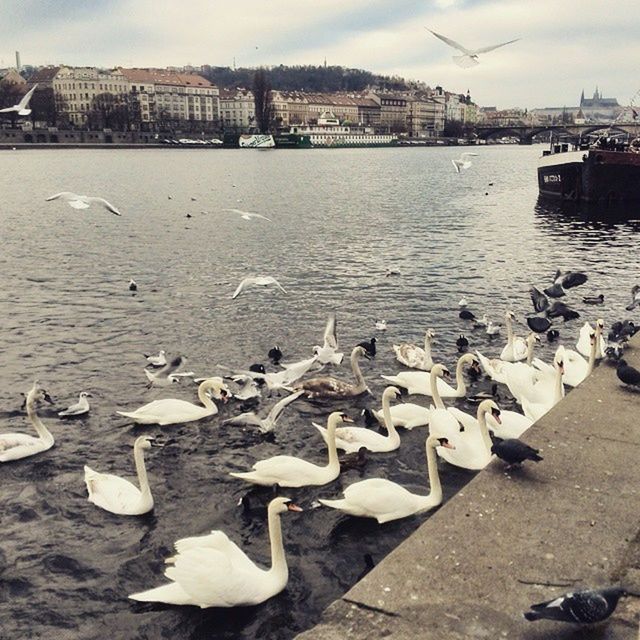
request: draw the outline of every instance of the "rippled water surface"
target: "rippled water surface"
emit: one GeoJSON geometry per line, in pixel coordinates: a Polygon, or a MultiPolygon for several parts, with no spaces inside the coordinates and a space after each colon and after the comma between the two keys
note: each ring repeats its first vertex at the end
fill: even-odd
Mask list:
{"type": "MultiPolygon", "coordinates": [[[[260,606],[232,611],[140,605],[128,601],[127,594],[164,583],[163,563],[176,539],[222,529],[258,562],[270,562],[264,508],[270,491],[254,490],[249,513],[235,505],[249,486],[227,475],[271,455],[290,453],[321,463],[327,454],[311,423],[339,407],[358,419],[363,406],[379,407],[383,373],[399,371],[390,345],[399,341],[421,341],[428,326],[439,334],[433,355],[454,367],[456,337],[464,331],[474,348],[497,355],[505,338],[492,342],[458,318],[458,301],[464,294],[472,310],[498,321],[509,306],[521,317],[531,309],[527,291],[531,283],[547,286],[556,267],[586,270],[590,281],[564,298],[589,320],[622,318],[637,271],[636,222],[601,222],[538,203],[535,168],[541,147],[481,147],[470,170],[456,175],[450,161],[460,154],[456,148],[262,151],[248,150],[37,150],[0,153],[2,251],[0,255],[0,350],[4,375],[0,379],[0,431],[30,431],[20,398],[37,376],[62,409],[86,389],[93,394],[90,416],[63,423],[49,407],[40,412],[57,440],[51,451],[0,467],[0,636],[4,638],[289,638],[314,623],[322,609],[359,579],[367,552],[377,562],[429,516],[424,515],[381,526],[310,506],[317,497],[333,497],[360,476],[351,470],[328,486],[284,491],[307,511],[282,517],[291,580],[284,592],[260,606]],[[181,426],[133,428],[116,413],[165,396],[195,401],[195,385],[146,390],[143,353],[185,354],[197,375],[220,374],[219,364],[241,368],[266,360],[267,349],[278,343],[289,361],[307,357],[321,338],[328,311],[336,311],[342,349],[377,334],[379,355],[362,366],[373,395],[332,405],[297,401],[285,410],[273,439],[251,429],[220,425],[221,420],[243,410],[232,400],[216,417],[181,426]],[[136,518],[116,517],[87,502],[82,466],[133,476],[131,445],[136,435],[146,432],[172,438],[172,443],[146,456],[156,505],[154,514],[136,518]],[[99,208],[76,212],[61,201],[45,202],[45,197],[62,190],[105,196],[124,212],[120,219],[99,208]],[[275,275],[288,292],[257,288],[230,299],[239,281],[250,274],[275,275]],[[248,222],[220,211],[227,207],[259,212],[274,220],[248,222]],[[582,305],[582,295],[604,293],[604,307],[582,305]],[[375,320],[386,318],[389,330],[375,334],[375,320]],[[127,288],[132,276],[140,287],[134,296],[127,288]],[[388,268],[401,274],[385,278],[388,268]]],[[[387,476],[418,492],[427,492],[423,429],[403,433],[400,451],[371,457],[364,476],[387,476]]],[[[441,464],[446,498],[456,492],[473,475],[441,464]]],[[[558,326],[567,345],[574,342],[582,319],[558,326]]],[[[347,360],[335,374],[350,377],[347,360]]],[[[259,411],[266,411],[275,399],[263,398],[259,411]]],[[[548,358],[554,348],[545,344],[541,353],[548,358]]],[[[475,390],[489,386],[485,380],[473,384],[475,390]]]]}

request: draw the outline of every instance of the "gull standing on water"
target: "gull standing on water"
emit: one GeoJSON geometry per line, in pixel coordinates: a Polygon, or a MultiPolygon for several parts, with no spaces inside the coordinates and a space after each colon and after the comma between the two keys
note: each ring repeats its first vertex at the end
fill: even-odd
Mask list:
{"type": "Polygon", "coordinates": [[[477,60],[479,54],[486,53],[498,48],[517,41],[519,40],[519,38],[498,44],[476,49],[468,49],[457,42],[447,37],[437,33],[427,28],[433,35],[450,46],[459,51],[464,55],[454,56],[452,58],[457,65],[463,68],[470,68],[479,64],[478,59],[477,60]]]}
{"type": "Polygon", "coordinates": [[[58,199],[63,199],[72,207],[76,209],[85,209],[95,202],[114,214],[120,216],[121,212],[113,205],[103,198],[94,196],[79,195],[71,192],[64,191],[46,198],[46,201],[50,201],[58,199]]]}
{"type": "Polygon", "coordinates": [[[274,283],[283,293],[287,293],[286,291],[274,277],[270,276],[257,276],[255,277],[248,277],[242,280],[232,296],[232,299],[236,298],[246,287],[254,285],[267,286],[274,283]]]}

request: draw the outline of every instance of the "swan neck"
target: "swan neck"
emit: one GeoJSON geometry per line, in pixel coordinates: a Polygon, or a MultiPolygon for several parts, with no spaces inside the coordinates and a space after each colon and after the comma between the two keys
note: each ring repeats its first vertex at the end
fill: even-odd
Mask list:
{"type": "Polygon", "coordinates": [[[427,497],[430,503],[436,502],[438,505],[442,500],[442,489],[437,464],[437,458],[434,445],[433,447],[427,440],[426,449],[427,469],[430,488],[430,492],[427,497]]]}
{"type": "Polygon", "coordinates": [[[41,420],[37,414],[35,406],[35,399],[30,395],[27,399],[26,408],[28,417],[40,438],[44,440],[53,440],[53,436],[41,420]]]}
{"type": "Polygon", "coordinates": [[[507,344],[512,344],[513,342],[514,336],[513,332],[511,316],[507,315],[505,318],[505,322],[507,331],[507,344]]]}
{"type": "Polygon", "coordinates": [[[140,490],[143,495],[150,495],[151,492],[144,460],[144,453],[142,448],[138,446],[134,446],[134,456],[135,466],[139,483],[140,490]]]}
{"type": "Polygon", "coordinates": [[[492,443],[487,424],[486,417],[487,410],[483,408],[483,409],[478,411],[478,422],[482,439],[485,447],[489,453],[491,451],[492,443]]]}
{"type": "Polygon", "coordinates": [[[367,386],[360,368],[358,358],[358,353],[355,349],[351,355],[350,359],[351,363],[352,371],[356,381],[356,385],[357,389],[363,391],[367,389],[367,386]]]}
{"type": "Polygon", "coordinates": [[[280,513],[269,513],[268,522],[272,564],[270,569],[270,573],[282,576],[286,582],[288,574],[288,569],[283,544],[280,513]]]}
{"type": "Polygon", "coordinates": [[[463,367],[464,363],[463,360],[464,356],[461,358],[459,358],[456,368],[456,380],[457,384],[456,389],[456,394],[461,397],[466,394],[466,384],[463,373],[463,367]]]}
{"type": "Polygon", "coordinates": [[[327,468],[331,469],[338,468],[339,471],[339,462],[336,443],[336,431],[338,419],[330,417],[327,431],[328,439],[327,437],[328,460],[327,468]]]}
{"type": "Polygon", "coordinates": [[[428,360],[431,358],[431,337],[428,332],[425,334],[424,345],[425,359],[428,360]]]}
{"type": "Polygon", "coordinates": [[[555,399],[555,402],[559,402],[564,396],[564,388],[562,378],[563,376],[561,370],[557,367],[556,374],[555,399]]]}
{"type": "Polygon", "coordinates": [[[430,376],[430,381],[432,397],[434,401],[435,407],[438,409],[444,409],[446,408],[441,398],[438,388],[437,381],[439,376],[436,375],[436,371],[432,370],[430,376]]]}
{"type": "Polygon", "coordinates": [[[587,375],[591,374],[593,370],[595,365],[596,355],[597,348],[599,347],[599,337],[597,333],[595,338],[590,346],[589,360],[588,361],[587,375]]]}
{"type": "Polygon", "coordinates": [[[198,397],[200,401],[206,409],[210,410],[215,408],[215,404],[211,398],[207,393],[209,389],[213,388],[211,384],[203,383],[198,387],[198,397]]]}
{"type": "Polygon", "coordinates": [[[382,407],[383,417],[384,423],[388,433],[388,437],[397,437],[397,432],[391,415],[390,404],[390,398],[392,394],[385,391],[382,397],[382,407]]]}
{"type": "Polygon", "coordinates": [[[527,365],[531,365],[533,359],[534,347],[534,342],[535,341],[531,340],[527,342],[527,352],[526,363],[527,365]]]}

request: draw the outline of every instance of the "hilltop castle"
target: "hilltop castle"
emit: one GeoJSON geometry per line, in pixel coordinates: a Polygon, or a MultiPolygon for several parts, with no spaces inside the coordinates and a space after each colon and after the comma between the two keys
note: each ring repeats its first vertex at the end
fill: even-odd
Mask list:
{"type": "Polygon", "coordinates": [[[582,91],[580,101],[580,109],[586,118],[593,120],[613,120],[617,116],[621,108],[616,98],[603,98],[597,85],[592,98],[585,98],[584,90],[582,91]]]}

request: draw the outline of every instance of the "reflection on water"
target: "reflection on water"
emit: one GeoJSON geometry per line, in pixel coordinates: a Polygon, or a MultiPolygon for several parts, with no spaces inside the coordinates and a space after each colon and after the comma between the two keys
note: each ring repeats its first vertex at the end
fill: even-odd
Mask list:
{"type": "MultiPolygon", "coordinates": [[[[61,636],[86,639],[99,638],[287,638],[312,625],[326,605],[350,587],[362,572],[365,553],[379,561],[426,519],[428,514],[386,525],[349,520],[329,510],[310,508],[318,497],[336,497],[361,475],[350,470],[329,486],[286,491],[306,512],[283,516],[283,534],[291,573],[287,590],[259,607],[228,612],[131,604],[126,595],[163,583],[164,561],[176,539],[222,529],[257,563],[270,563],[264,508],[270,492],[257,490],[248,513],[236,505],[249,487],[228,475],[270,455],[293,454],[321,464],[327,455],[311,423],[340,408],[359,420],[362,408],[379,408],[384,382],[379,375],[400,371],[391,346],[402,341],[421,342],[429,326],[438,334],[433,356],[455,369],[457,335],[465,332],[473,349],[496,356],[504,344],[504,335],[493,339],[458,318],[458,300],[464,295],[472,311],[500,323],[508,307],[521,317],[530,312],[529,285],[548,286],[556,268],[586,270],[590,281],[567,295],[566,302],[582,314],[582,320],[556,324],[565,343],[572,346],[583,319],[627,317],[624,308],[638,273],[628,268],[637,262],[636,222],[606,223],[562,215],[537,203],[536,147],[498,146],[480,148],[470,170],[456,175],[450,161],[460,153],[454,148],[273,151],[125,150],[26,151],[0,154],[2,245],[0,256],[0,349],[4,374],[0,379],[0,431],[29,431],[19,397],[38,376],[62,409],[84,389],[93,393],[91,414],[76,421],[61,422],[52,408],[42,412],[56,439],[55,448],[32,459],[0,466],[0,505],[3,535],[0,545],[0,637],[61,636]],[[195,398],[195,390],[187,384],[147,390],[143,353],[185,354],[197,375],[221,374],[218,364],[245,369],[278,343],[288,362],[308,357],[321,339],[328,311],[337,312],[339,344],[347,354],[355,343],[377,335],[378,355],[361,366],[373,395],[342,403],[293,402],[281,416],[274,438],[264,438],[254,430],[220,423],[242,410],[234,400],[221,408],[219,415],[196,423],[166,428],[128,427],[116,413],[162,397],[195,398]],[[174,443],[147,456],[156,507],[153,516],[121,519],[88,504],[82,474],[83,465],[132,477],[131,444],[138,433],[162,433],[174,443]],[[63,189],[102,196],[123,210],[121,219],[92,209],[81,212],[44,198],[63,189]],[[230,298],[244,276],[274,275],[288,292],[258,289],[230,298]],[[274,220],[248,222],[222,211],[227,207],[261,213],[274,220]],[[582,302],[582,295],[604,294],[606,303],[595,310],[582,302]],[[374,332],[376,320],[388,321],[386,332],[374,332]],[[139,284],[135,296],[127,288],[131,277],[139,284]]],[[[398,452],[370,456],[363,477],[387,477],[418,493],[428,492],[423,429],[403,433],[398,452]]],[[[442,463],[440,471],[446,499],[473,476],[442,463]]],[[[549,360],[555,347],[543,344],[538,355],[549,360]]],[[[257,411],[262,415],[276,400],[265,397],[257,411]]],[[[471,392],[489,389],[489,382],[472,382],[471,392]]],[[[346,362],[333,374],[350,378],[346,362]]],[[[463,400],[454,403],[472,413],[477,409],[463,400]]]]}

